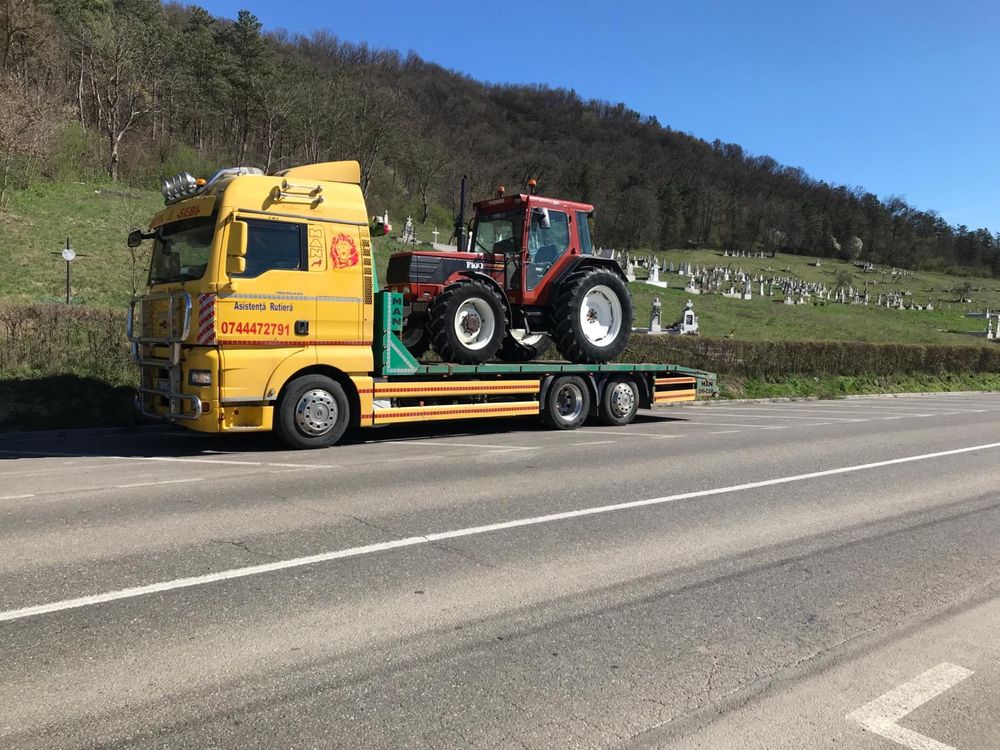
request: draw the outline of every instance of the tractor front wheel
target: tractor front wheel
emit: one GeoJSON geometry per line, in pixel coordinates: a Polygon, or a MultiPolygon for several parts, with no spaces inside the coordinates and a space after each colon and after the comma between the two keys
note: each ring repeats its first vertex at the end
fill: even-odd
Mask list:
{"type": "Polygon", "coordinates": [[[507,336],[503,341],[497,355],[499,359],[508,362],[529,362],[539,359],[551,347],[551,339],[545,334],[530,334],[519,338],[509,331],[507,336]]]}
{"type": "Polygon", "coordinates": [[[431,305],[429,319],[430,344],[443,361],[464,364],[479,364],[491,360],[496,354],[506,334],[507,319],[503,301],[497,291],[480,280],[465,280],[449,286],[436,297],[431,305]]]}
{"type": "Polygon", "coordinates": [[[615,273],[599,268],[590,267],[572,274],[563,282],[553,305],[553,330],[558,351],[569,361],[577,363],[601,363],[611,361],[623,351],[631,333],[633,314],[631,299],[624,281],[615,273]]]}

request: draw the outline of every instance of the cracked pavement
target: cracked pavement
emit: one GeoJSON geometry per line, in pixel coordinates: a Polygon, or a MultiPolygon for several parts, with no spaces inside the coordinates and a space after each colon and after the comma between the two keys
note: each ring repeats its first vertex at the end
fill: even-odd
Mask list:
{"type": "Polygon", "coordinates": [[[889,748],[893,745],[844,719],[851,711],[941,661],[975,671],[966,684],[914,713],[909,727],[957,748],[995,747],[1000,656],[1000,447],[936,457],[931,454],[1000,441],[1000,395],[972,394],[822,402],[799,404],[714,405],[660,410],[619,431],[595,425],[568,434],[543,431],[527,420],[410,427],[363,433],[342,448],[306,453],[283,451],[264,436],[209,437],[180,432],[0,440],[0,748],[651,747],[806,747],[889,748]],[[162,590],[2,621],[2,612],[159,583],[162,590]],[[303,558],[296,567],[176,588],[171,581],[303,558]],[[765,486],[766,480],[914,457],[928,458],[765,486]],[[572,511],[682,494],[697,496],[585,516],[572,511]],[[494,530],[462,531],[551,514],[564,516],[494,530]],[[348,550],[351,556],[315,561],[311,555],[348,550]]]}

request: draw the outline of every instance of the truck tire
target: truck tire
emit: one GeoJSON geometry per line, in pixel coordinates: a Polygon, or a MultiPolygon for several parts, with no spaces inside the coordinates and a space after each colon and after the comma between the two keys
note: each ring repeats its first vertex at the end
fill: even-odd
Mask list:
{"type": "Polygon", "coordinates": [[[542,422],[551,429],[572,430],[583,424],[590,412],[590,392],[584,380],[577,376],[559,376],[552,382],[547,392],[541,411],[542,422]]]}
{"type": "Polygon", "coordinates": [[[557,348],[564,358],[575,363],[602,363],[612,360],[623,351],[630,335],[633,318],[632,302],[625,283],[617,274],[601,268],[591,267],[572,273],[562,284],[552,306],[552,328],[557,348]]]}
{"type": "Polygon", "coordinates": [[[451,285],[434,298],[429,313],[430,344],[443,361],[464,364],[479,364],[491,360],[496,354],[506,334],[507,320],[504,304],[499,294],[485,283],[477,280],[464,280],[451,285]]]}
{"type": "Polygon", "coordinates": [[[344,434],[350,422],[350,408],[348,400],[341,385],[330,378],[322,375],[305,375],[294,380],[287,387],[276,405],[273,426],[274,431],[279,440],[288,446],[297,449],[325,448],[336,444],[344,434]]]}
{"type": "Polygon", "coordinates": [[[533,334],[519,340],[508,332],[502,343],[497,355],[498,359],[508,362],[530,362],[541,358],[551,346],[551,339],[545,334],[533,334]]]}
{"type": "Polygon", "coordinates": [[[636,383],[630,378],[621,377],[610,380],[605,386],[598,405],[598,416],[603,424],[611,426],[622,426],[631,423],[636,416],[639,406],[639,392],[636,383]]]}

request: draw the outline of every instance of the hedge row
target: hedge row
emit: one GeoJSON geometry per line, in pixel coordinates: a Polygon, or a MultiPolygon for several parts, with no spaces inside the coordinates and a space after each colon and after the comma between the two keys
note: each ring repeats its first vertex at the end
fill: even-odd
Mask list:
{"type": "Polygon", "coordinates": [[[0,378],[36,378],[40,376],[69,374],[95,378],[113,385],[133,385],[138,376],[131,360],[125,332],[126,325],[124,311],[53,304],[32,304],[28,305],[0,305],[0,378]]]}
{"type": "MultiPolygon", "coordinates": [[[[1000,344],[980,346],[951,346],[841,342],[747,341],[681,336],[653,336],[634,334],[620,361],[672,363],[737,377],[774,379],[788,376],[861,375],[1000,373],[1000,344]]],[[[58,374],[72,374],[93,377],[115,385],[134,384],[136,376],[125,337],[125,316],[123,311],[49,304],[0,305],[0,376],[8,378],[58,374]]]]}
{"type": "Polygon", "coordinates": [[[620,361],[672,363],[732,376],[752,378],[778,378],[795,375],[823,376],[828,375],[855,376],[863,375],[1000,373],[1000,344],[980,346],[955,346],[849,342],[751,341],[682,336],[652,336],[635,334],[630,341],[620,361]]]}

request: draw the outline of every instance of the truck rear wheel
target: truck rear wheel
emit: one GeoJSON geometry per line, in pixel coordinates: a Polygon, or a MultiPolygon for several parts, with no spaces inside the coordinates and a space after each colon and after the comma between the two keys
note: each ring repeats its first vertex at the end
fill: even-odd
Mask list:
{"type": "Polygon", "coordinates": [[[541,417],[544,424],[552,429],[569,430],[579,427],[586,419],[590,411],[590,392],[584,380],[577,376],[560,376],[553,381],[547,393],[541,411],[541,417]]]}
{"type": "Polygon", "coordinates": [[[603,391],[598,407],[598,414],[601,421],[605,424],[611,426],[622,426],[631,423],[636,416],[639,406],[639,393],[635,382],[629,378],[617,378],[607,383],[603,391]]]}
{"type": "Polygon", "coordinates": [[[479,364],[491,360],[496,354],[506,334],[507,320],[503,301],[495,290],[482,281],[466,280],[451,285],[436,297],[431,305],[429,326],[431,345],[443,361],[464,364],[479,364]]]}
{"type": "Polygon", "coordinates": [[[292,448],[301,449],[323,448],[331,446],[338,442],[346,430],[350,420],[350,407],[345,393],[340,384],[323,375],[305,375],[291,382],[276,405],[273,425],[274,431],[279,440],[292,448]]]}
{"type": "Polygon", "coordinates": [[[602,363],[612,360],[623,351],[630,335],[633,317],[632,302],[624,281],[615,273],[595,266],[571,274],[562,284],[552,307],[553,327],[557,349],[567,360],[577,363],[602,363]]]}

